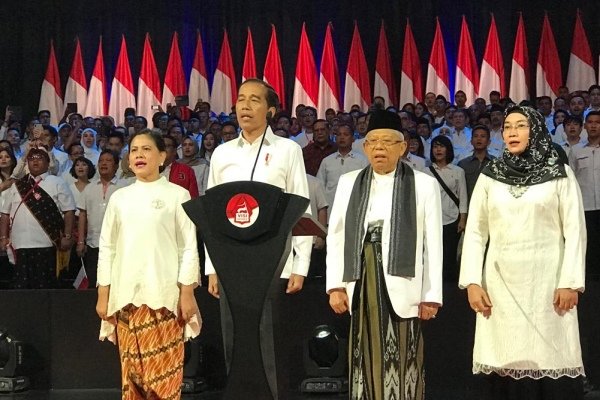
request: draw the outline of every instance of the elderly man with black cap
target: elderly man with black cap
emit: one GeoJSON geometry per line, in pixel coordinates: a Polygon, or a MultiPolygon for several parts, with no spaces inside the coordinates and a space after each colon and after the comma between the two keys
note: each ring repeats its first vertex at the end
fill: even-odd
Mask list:
{"type": "Polygon", "coordinates": [[[330,305],[337,314],[351,310],[350,355],[350,399],[397,399],[408,400],[424,398],[423,342],[420,321],[435,318],[442,301],[442,226],[440,193],[438,185],[433,178],[412,169],[400,159],[408,145],[401,131],[400,119],[394,112],[376,111],[371,115],[364,145],[365,153],[370,163],[365,169],[348,173],[340,178],[329,223],[327,243],[327,292],[330,297],[330,305]]]}

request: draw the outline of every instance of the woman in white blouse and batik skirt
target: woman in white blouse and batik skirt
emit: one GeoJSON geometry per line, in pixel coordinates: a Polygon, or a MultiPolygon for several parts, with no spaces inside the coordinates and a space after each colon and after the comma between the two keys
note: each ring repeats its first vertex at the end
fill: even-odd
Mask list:
{"type": "Polygon", "coordinates": [[[464,230],[466,225],[468,205],[466,181],[464,170],[452,163],[454,159],[454,151],[451,140],[445,136],[437,136],[431,141],[430,154],[431,166],[424,171],[438,180],[440,189],[442,209],[443,237],[443,273],[444,281],[457,282],[459,269],[457,263],[457,253],[461,234],[464,230]]]}
{"type": "Polygon", "coordinates": [[[129,164],[136,177],[135,183],[116,191],[108,202],[100,236],[98,268],[98,293],[97,312],[101,319],[100,339],[118,340],[121,365],[123,399],[153,398],[179,399],[183,375],[184,339],[198,335],[200,328],[200,316],[193,290],[198,285],[199,267],[195,227],[180,205],[190,199],[189,192],[160,176],[159,171],[166,157],[165,144],[161,136],[149,130],[142,130],[131,138],[129,148],[129,164]]]}
{"type": "Polygon", "coordinates": [[[471,201],[463,249],[459,287],[467,289],[470,306],[477,313],[472,373],[484,375],[481,399],[535,399],[574,400],[583,398],[582,376],[584,372],[580,346],[577,310],[578,294],[584,291],[586,234],[581,192],[570,168],[559,161],[541,114],[529,107],[514,106],[507,110],[503,131],[503,137],[506,147],[501,157],[490,162],[484,169],[476,184],[471,201]]]}

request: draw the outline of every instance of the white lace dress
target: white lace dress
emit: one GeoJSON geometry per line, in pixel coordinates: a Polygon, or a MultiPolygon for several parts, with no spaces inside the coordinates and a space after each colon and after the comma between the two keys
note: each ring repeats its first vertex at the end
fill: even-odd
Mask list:
{"type": "Polygon", "coordinates": [[[459,287],[464,288],[472,283],[481,285],[487,292],[493,305],[491,315],[488,319],[477,313],[473,361],[473,373],[495,373],[513,378],[574,377],[584,374],[579,337],[577,308],[562,314],[556,311],[553,304],[554,291],[558,288],[570,288],[584,291],[586,230],[580,190],[571,170],[566,166],[568,176],[529,187],[519,198],[509,191],[510,186],[483,175],[479,177],[471,200],[464,242],[459,287]],[[484,262],[484,253],[489,236],[489,248],[484,262]]]}

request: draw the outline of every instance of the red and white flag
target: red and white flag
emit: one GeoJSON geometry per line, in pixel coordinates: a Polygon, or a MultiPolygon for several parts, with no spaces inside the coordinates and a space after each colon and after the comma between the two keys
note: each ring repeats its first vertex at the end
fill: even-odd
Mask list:
{"type": "Polygon", "coordinates": [[[214,112],[218,114],[222,113],[229,114],[234,103],[237,99],[237,87],[232,57],[227,31],[224,31],[224,36],[217,68],[214,74],[211,101],[211,107],[214,112]]]}
{"type": "Polygon", "coordinates": [[[106,85],[105,68],[103,58],[102,41],[102,37],[100,37],[99,45],[95,65],[90,82],[86,105],[85,108],[84,116],[91,116],[95,118],[97,117],[106,115],[108,110],[107,101],[106,85]]]}
{"type": "Polygon", "coordinates": [[[428,65],[427,79],[426,84],[426,92],[430,92],[444,96],[449,102],[449,78],[447,62],[444,43],[439,21],[436,17],[436,29],[433,43],[428,65]]]}
{"type": "Polygon", "coordinates": [[[554,100],[557,96],[558,92],[558,88],[562,85],[562,71],[557,49],[547,13],[544,18],[536,68],[536,96],[540,97],[544,95],[549,96],[554,100]]]}
{"type": "Polygon", "coordinates": [[[502,54],[494,17],[492,14],[491,23],[481,68],[481,73],[479,89],[479,93],[481,97],[487,98],[490,92],[495,90],[501,93],[501,97],[506,95],[505,81],[504,66],[502,54]]]}
{"type": "Polygon", "coordinates": [[[340,110],[340,86],[338,66],[331,33],[333,25],[329,22],[326,31],[324,44],[320,67],[318,106],[318,114],[319,118],[325,118],[325,111],[330,108],[337,111],[340,110]]]}
{"type": "Polygon", "coordinates": [[[570,91],[582,90],[586,90],[592,85],[596,83],[594,64],[588,40],[581,20],[581,16],[578,9],[573,38],[566,84],[570,91]]]}
{"type": "Polygon", "coordinates": [[[245,51],[244,62],[242,70],[242,82],[250,78],[258,78],[256,67],[255,53],[254,48],[252,34],[249,26],[247,29],[247,39],[245,51]]]}
{"type": "Polygon", "coordinates": [[[78,290],[83,290],[88,289],[89,285],[89,280],[83,263],[82,261],[80,269],[73,284],[74,288],[78,290]]]}
{"type": "Polygon", "coordinates": [[[303,22],[296,66],[294,89],[292,107],[294,111],[297,105],[302,104],[316,108],[318,104],[318,85],[316,67],[312,50],[305,28],[305,24],[303,22]]]}
{"type": "Polygon", "coordinates": [[[354,29],[347,67],[345,83],[344,100],[344,110],[349,111],[353,105],[358,104],[363,112],[367,111],[371,104],[371,91],[369,73],[357,24],[355,20],[354,25],[354,29]]]}
{"type": "Polygon", "coordinates": [[[514,101],[518,103],[529,98],[529,70],[528,51],[523,18],[520,13],[512,60],[511,73],[509,92],[509,97],[514,101]]]}
{"type": "Polygon", "coordinates": [[[115,71],[112,83],[109,106],[109,114],[114,120],[116,125],[122,125],[124,121],[124,112],[126,108],[136,108],[133,83],[128,56],[126,43],[124,35],[122,37],[121,46],[115,71]]]}
{"type": "Polygon", "coordinates": [[[416,44],[409,21],[407,19],[407,24],[405,30],[404,43],[402,61],[401,79],[399,105],[401,107],[407,103],[414,103],[421,102],[423,98],[423,88],[421,66],[420,60],[416,44]]]}
{"type": "Polygon", "coordinates": [[[76,38],[76,43],[73,61],[65,89],[64,104],[65,108],[68,103],[77,103],[77,108],[79,113],[83,112],[85,109],[87,98],[87,82],[85,74],[79,38],[76,38]]]}
{"type": "Polygon", "coordinates": [[[153,116],[156,111],[152,109],[152,106],[161,105],[162,98],[160,80],[151,45],[150,34],[146,33],[139,78],[138,83],[137,110],[137,114],[145,117],[150,125],[153,116]]]}
{"type": "Polygon", "coordinates": [[[461,90],[466,93],[467,101],[467,105],[473,104],[479,93],[479,73],[474,51],[468,26],[464,14],[462,18],[461,32],[458,52],[456,72],[455,83],[455,92],[461,90]]]}
{"type": "Polygon", "coordinates": [[[49,110],[51,117],[51,124],[57,125],[63,113],[63,105],[62,92],[58,67],[54,50],[53,41],[50,42],[50,50],[48,63],[44,79],[42,83],[38,110],[49,110]]]}
{"type": "Polygon", "coordinates": [[[178,36],[177,32],[174,32],[171,46],[170,53],[164,80],[162,104],[164,110],[167,110],[167,105],[170,104],[175,107],[175,96],[182,96],[187,94],[187,88],[178,41],[178,36]]]}
{"type": "Polygon", "coordinates": [[[383,19],[380,28],[375,71],[373,88],[374,92],[374,96],[379,96],[383,98],[386,106],[394,106],[397,98],[394,79],[393,76],[391,59],[383,19]]]}
{"type": "Polygon", "coordinates": [[[198,30],[197,37],[195,55],[191,71],[189,85],[189,107],[193,109],[198,101],[203,101],[210,102],[208,79],[201,36],[198,30]]]}
{"type": "Polygon", "coordinates": [[[275,26],[271,24],[272,30],[270,42],[264,66],[263,77],[264,81],[270,84],[278,95],[280,100],[282,109],[286,109],[285,104],[284,78],[283,74],[283,70],[280,57],[275,26]]]}

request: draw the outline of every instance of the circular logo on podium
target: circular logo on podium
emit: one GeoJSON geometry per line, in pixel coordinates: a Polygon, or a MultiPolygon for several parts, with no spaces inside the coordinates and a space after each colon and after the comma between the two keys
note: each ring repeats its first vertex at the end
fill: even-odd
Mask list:
{"type": "Polygon", "coordinates": [[[257,200],[247,193],[240,193],[233,196],[228,202],[226,208],[226,214],[229,221],[235,226],[241,228],[247,228],[253,225],[257,219],[259,214],[259,206],[257,200]]]}

